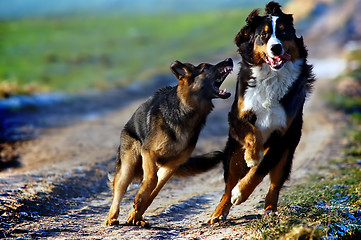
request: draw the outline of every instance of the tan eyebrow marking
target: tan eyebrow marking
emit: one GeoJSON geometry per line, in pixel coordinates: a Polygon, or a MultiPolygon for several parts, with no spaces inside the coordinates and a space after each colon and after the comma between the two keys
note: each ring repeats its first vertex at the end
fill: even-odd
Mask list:
{"type": "Polygon", "coordinates": [[[282,23],[279,27],[280,30],[284,30],[285,28],[285,27],[282,23]]]}
{"type": "Polygon", "coordinates": [[[264,31],[267,32],[268,32],[269,28],[269,26],[267,24],[264,28],[264,31]]]}

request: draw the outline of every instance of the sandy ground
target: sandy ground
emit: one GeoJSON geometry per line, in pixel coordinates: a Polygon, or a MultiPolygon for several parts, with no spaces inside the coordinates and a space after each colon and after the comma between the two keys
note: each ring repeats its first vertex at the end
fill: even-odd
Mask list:
{"type": "MultiPolygon", "coordinates": [[[[107,227],[103,226],[111,201],[111,192],[107,185],[107,174],[114,170],[114,156],[119,140],[120,131],[135,109],[150,93],[147,89],[134,94],[128,90],[121,99],[114,98],[122,107],[99,114],[94,114],[60,127],[40,129],[37,137],[20,145],[15,151],[20,157],[21,167],[0,172],[0,211],[1,219],[0,230],[2,237],[15,238],[84,239],[233,239],[241,238],[246,239],[253,234],[245,231],[244,224],[263,215],[263,201],[268,188],[268,179],[264,180],[244,204],[232,208],[227,222],[210,226],[205,223],[219,202],[224,188],[222,166],[204,174],[186,179],[171,179],[157,197],[144,216],[153,226],[149,229],[122,225],[115,227],[107,227]]],[[[327,160],[339,153],[339,143],[334,139],[342,124],[339,115],[327,108],[321,96],[323,91],[329,87],[329,78],[338,75],[345,66],[343,61],[338,59],[316,59],[311,61],[315,66],[315,71],[318,77],[313,94],[307,102],[304,114],[304,124],[303,135],[295,157],[290,181],[286,182],[286,188],[306,180],[308,175],[319,172],[319,166],[327,166],[327,160]]],[[[228,133],[227,114],[233,99],[215,101],[215,109],[208,118],[207,124],[200,137],[195,153],[200,153],[223,149],[228,133]]],[[[132,183],[121,205],[120,223],[125,221],[138,185],[132,183]]],[[[234,85],[236,70],[227,80],[229,85],[234,85]]]]}

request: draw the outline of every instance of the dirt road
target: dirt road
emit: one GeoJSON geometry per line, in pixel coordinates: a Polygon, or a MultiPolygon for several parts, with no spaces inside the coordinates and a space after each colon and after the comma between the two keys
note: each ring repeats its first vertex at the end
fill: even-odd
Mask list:
{"type": "MultiPolygon", "coordinates": [[[[211,226],[204,224],[219,202],[224,188],[222,166],[202,175],[185,179],[171,179],[157,197],[144,216],[152,225],[152,229],[146,229],[121,225],[116,227],[104,227],[103,223],[111,202],[111,192],[107,185],[107,173],[113,171],[115,151],[119,142],[119,134],[123,126],[140,103],[152,93],[145,90],[135,93],[130,89],[121,93],[122,97],[114,97],[111,104],[119,104],[118,108],[97,114],[88,114],[62,127],[39,129],[37,137],[22,144],[16,150],[22,164],[21,167],[0,172],[0,237],[19,238],[80,239],[196,239],[229,239],[246,238],[251,234],[244,231],[244,224],[250,220],[263,214],[263,202],[268,186],[267,179],[258,187],[247,202],[231,209],[228,222],[211,226]]],[[[305,180],[308,175],[319,171],[318,166],[325,165],[328,158],[337,153],[337,143],[332,139],[338,126],[337,115],[326,108],[320,93],[329,85],[327,77],[330,72],[323,69],[334,69],[336,75],[344,68],[344,62],[336,59],[327,60],[314,60],[316,73],[318,77],[314,93],[306,104],[303,135],[295,157],[291,179],[285,184],[290,187],[295,184],[305,180]]],[[[227,116],[233,97],[227,100],[215,100],[215,109],[208,118],[207,124],[200,137],[195,153],[200,153],[223,149],[228,132],[227,116]]],[[[137,184],[132,184],[129,189],[121,205],[120,222],[125,222],[127,214],[132,205],[132,201],[137,189],[137,184]]],[[[230,86],[234,85],[236,71],[227,81],[230,86]]]]}

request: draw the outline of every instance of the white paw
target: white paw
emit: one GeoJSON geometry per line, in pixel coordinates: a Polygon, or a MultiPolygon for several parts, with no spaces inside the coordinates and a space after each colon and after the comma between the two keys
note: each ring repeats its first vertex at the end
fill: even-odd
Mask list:
{"type": "Polygon", "coordinates": [[[232,192],[231,203],[234,205],[238,205],[242,203],[242,198],[240,190],[239,192],[238,184],[237,186],[233,188],[232,192]]]}
{"type": "Polygon", "coordinates": [[[248,160],[250,161],[246,161],[247,167],[251,168],[255,166],[259,165],[260,161],[252,160],[248,160]]]}
{"type": "Polygon", "coordinates": [[[253,158],[249,155],[247,154],[247,150],[245,153],[245,159],[247,166],[247,167],[251,168],[255,166],[258,166],[263,159],[264,155],[264,152],[262,151],[259,152],[259,158],[258,160],[253,158]]]}

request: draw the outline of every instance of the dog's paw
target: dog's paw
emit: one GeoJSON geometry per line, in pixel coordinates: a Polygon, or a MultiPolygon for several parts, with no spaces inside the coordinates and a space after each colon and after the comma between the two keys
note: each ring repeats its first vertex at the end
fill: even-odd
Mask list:
{"type": "Polygon", "coordinates": [[[119,221],[116,219],[107,219],[104,224],[106,226],[118,226],[119,225],[119,221]]]}
{"type": "Polygon", "coordinates": [[[251,168],[259,165],[260,161],[254,160],[248,160],[247,162],[246,160],[247,167],[251,168]]]}
{"type": "Polygon", "coordinates": [[[243,202],[242,199],[242,195],[239,189],[238,185],[235,185],[237,186],[233,188],[232,192],[231,203],[234,205],[238,205],[242,203],[243,202]]]}
{"type": "Polygon", "coordinates": [[[279,216],[278,212],[273,211],[270,209],[267,210],[266,209],[262,217],[263,219],[267,219],[277,217],[279,216]]]}
{"type": "Polygon", "coordinates": [[[264,155],[263,156],[263,151],[259,151],[259,153],[258,154],[248,150],[246,150],[244,154],[245,159],[247,166],[247,167],[251,168],[259,165],[262,160],[264,155]]]}
{"type": "Polygon", "coordinates": [[[209,224],[213,224],[225,221],[226,220],[226,216],[225,218],[222,214],[221,216],[212,216],[208,219],[207,223],[209,224]]]}
{"type": "Polygon", "coordinates": [[[128,219],[126,223],[126,225],[131,226],[138,226],[146,228],[150,228],[151,226],[150,224],[142,219],[141,220],[129,219],[128,219]]]}
{"type": "Polygon", "coordinates": [[[265,214],[269,215],[267,214],[277,213],[277,206],[273,205],[269,204],[271,205],[266,206],[265,209],[265,214]]]}

